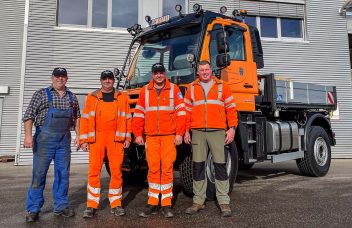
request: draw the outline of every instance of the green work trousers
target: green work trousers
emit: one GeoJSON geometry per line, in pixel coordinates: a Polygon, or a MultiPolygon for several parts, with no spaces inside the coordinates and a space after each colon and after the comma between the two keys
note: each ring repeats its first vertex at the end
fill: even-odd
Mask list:
{"type": "Polygon", "coordinates": [[[208,152],[212,153],[214,165],[215,173],[215,178],[216,196],[219,204],[230,204],[230,199],[228,195],[229,189],[229,180],[226,168],[225,152],[224,148],[225,144],[225,137],[226,135],[224,130],[204,131],[192,129],[192,146],[193,154],[192,158],[193,162],[193,189],[194,193],[193,202],[199,204],[204,204],[206,197],[207,182],[206,173],[206,161],[208,156],[208,152]]]}

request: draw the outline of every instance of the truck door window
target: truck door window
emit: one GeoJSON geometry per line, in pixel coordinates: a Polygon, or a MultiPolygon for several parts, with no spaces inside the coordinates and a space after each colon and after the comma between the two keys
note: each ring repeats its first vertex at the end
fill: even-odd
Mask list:
{"type": "Polygon", "coordinates": [[[217,47],[216,36],[219,32],[223,32],[223,28],[221,24],[215,24],[213,27],[213,31],[212,29],[211,34],[209,46],[210,61],[213,72],[214,72],[218,69],[216,65],[216,58],[218,54],[217,47]]]}
{"type": "Polygon", "coordinates": [[[243,32],[237,29],[232,28],[230,27],[226,27],[225,30],[227,30],[229,37],[228,36],[229,46],[229,53],[231,60],[241,61],[245,61],[246,60],[245,56],[245,49],[243,32]]]}

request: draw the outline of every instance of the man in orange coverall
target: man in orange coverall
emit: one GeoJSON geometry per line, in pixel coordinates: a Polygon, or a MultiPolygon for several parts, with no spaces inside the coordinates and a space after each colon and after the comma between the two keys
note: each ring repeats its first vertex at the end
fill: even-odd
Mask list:
{"type": "Polygon", "coordinates": [[[165,73],[165,68],[161,63],[157,63],[152,66],[152,79],[149,84],[143,87],[140,93],[139,99],[135,108],[132,127],[134,136],[136,137],[135,142],[140,145],[144,145],[143,132],[146,136],[146,156],[149,168],[148,175],[149,192],[148,193],[148,204],[146,210],[139,214],[142,217],[147,217],[158,212],[159,194],[161,194],[161,210],[164,216],[168,218],[173,217],[171,206],[173,183],[173,164],[176,158],[176,146],[182,144],[182,139],[185,129],[185,120],[186,116],[185,107],[182,94],[177,86],[169,82],[165,73]]]}
{"type": "Polygon", "coordinates": [[[117,216],[125,215],[125,212],[121,205],[122,195],[122,178],[121,167],[124,155],[123,148],[129,147],[131,139],[131,124],[132,116],[130,112],[129,99],[128,95],[120,91],[116,91],[113,87],[115,81],[113,73],[107,70],[102,72],[100,80],[102,87],[87,96],[80,126],[80,140],[81,148],[85,151],[89,151],[89,167],[87,193],[87,207],[83,215],[84,219],[93,217],[98,207],[100,199],[100,173],[104,158],[107,155],[109,161],[111,173],[111,177],[108,195],[111,207],[111,213],[117,216]]]}

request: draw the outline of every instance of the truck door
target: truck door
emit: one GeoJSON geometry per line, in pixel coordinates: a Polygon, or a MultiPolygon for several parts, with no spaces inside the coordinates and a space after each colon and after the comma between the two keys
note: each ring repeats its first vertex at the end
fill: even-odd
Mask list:
{"type": "Polygon", "coordinates": [[[255,111],[255,105],[254,96],[258,94],[258,90],[257,71],[256,64],[253,60],[252,48],[249,30],[245,24],[238,25],[234,21],[225,19],[218,19],[208,25],[207,33],[206,33],[201,56],[201,60],[208,60],[211,64],[213,73],[220,76],[220,78],[228,83],[233,93],[235,93],[235,97],[237,104],[239,110],[248,111],[255,111]],[[229,47],[227,53],[230,59],[229,66],[218,68],[216,62],[216,58],[218,54],[217,43],[217,33],[224,33],[225,31],[229,47]]]}

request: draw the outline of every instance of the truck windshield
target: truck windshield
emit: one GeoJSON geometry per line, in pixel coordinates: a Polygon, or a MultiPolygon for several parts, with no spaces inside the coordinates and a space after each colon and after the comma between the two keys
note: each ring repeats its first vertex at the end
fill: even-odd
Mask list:
{"type": "Polygon", "coordinates": [[[188,83],[194,81],[194,71],[191,64],[187,59],[187,55],[191,53],[195,55],[199,38],[200,30],[200,26],[193,26],[186,28],[180,28],[162,31],[142,38],[141,42],[135,53],[128,75],[129,85],[132,87],[139,87],[148,83],[151,79],[151,66],[155,63],[163,63],[166,69],[166,73],[171,82],[179,84],[180,83],[188,83]]]}

